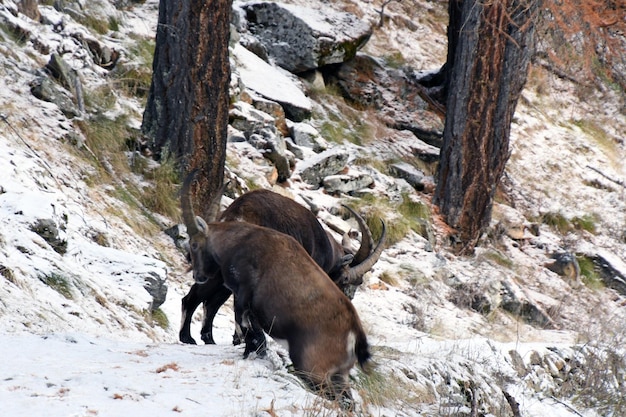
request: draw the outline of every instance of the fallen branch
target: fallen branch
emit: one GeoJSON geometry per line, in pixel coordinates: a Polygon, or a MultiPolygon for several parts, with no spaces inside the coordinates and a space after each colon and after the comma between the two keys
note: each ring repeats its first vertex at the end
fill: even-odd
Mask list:
{"type": "Polygon", "coordinates": [[[381,8],[380,10],[376,10],[380,15],[380,19],[378,25],[378,27],[382,28],[384,23],[384,11],[386,6],[393,1],[401,2],[403,0],[384,0],[381,6],[381,8]]]}
{"type": "Polygon", "coordinates": [[[624,181],[615,179],[609,176],[598,169],[587,164],[587,168],[591,169],[599,174],[603,177],[609,180],[614,183],[626,188],[626,184],[624,181]]]}
{"type": "Polygon", "coordinates": [[[549,397],[556,402],[564,406],[572,412],[577,415],[581,417],[584,417],[584,415],[577,411],[575,408],[568,404],[560,400],[553,396],[549,397]]]}
{"type": "Polygon", "coordinates": [[[504,396],[511,408],[514,417],[521,417],[520,409],[519,408],[519,404],[512,395],[507,392],[503,390],[502,391],[502,392],[504,396]]]}

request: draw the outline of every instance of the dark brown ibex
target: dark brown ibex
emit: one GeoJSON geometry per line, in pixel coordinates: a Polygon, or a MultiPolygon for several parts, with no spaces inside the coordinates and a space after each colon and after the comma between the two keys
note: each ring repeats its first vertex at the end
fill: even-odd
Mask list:
{"type": "Polygon", "coordinates": [[[367,340],[357,313],[347,296],[333,283],[322,269],[293,237],[272,229],[238,221],[207,223],[194,215],[189,190],[193,177],[192,172],[183,183],[181,202],[184,221],[188,231],[190,253],[195,283],[202,284],[214,280],[221,275],[224,284],[235,296],[235,320],[243,332],[246,346],[244,356],[254,351],[262,355],[266,352],[264,332],[275,338],[287,340],[290,357],[296,371],[311,387],[321,390],[330,399],[340,398],[347,400],[351,399],[348,378],[349,371],[357,361],[362,367],[370,357],[367,340]]]}
{"type": "MultiPolygon", "coordinates": [[[[370,270],[380,257],[385,239],[385,230],[383,222],[383,232],[375,248],[370,231],[362,217],[345,205],[356,219],[362,234],[361,246],[354,256],[341,245],[325,230],[311,211],[289,198],[268,190],[260,189],[243,194],[235,200],[219,217],[220,221],[242,221],[270,228],[294,237],[315,261],[330,277],[343,292],[351,298],[357,286],[362,283],[363,275],[370,270]]],[[[191,319],[198,305],[202,303],[204,308],[204,317],[201,333],[202,340],[208,344],[215,344],[212,333],[213,320],[218,310],[230,296],[230,291],[222,285],[221,280],[217,279],[201,285],[196,283],[182,300],[182,317],[179,338],[182,343],[196,344],[190,332],[191,319]]]]}

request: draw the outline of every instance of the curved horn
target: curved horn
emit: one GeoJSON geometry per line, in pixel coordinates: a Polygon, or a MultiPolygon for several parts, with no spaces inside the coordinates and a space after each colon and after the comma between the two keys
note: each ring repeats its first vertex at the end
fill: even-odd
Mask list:
{"type": "Polygon", "coordinates": [[[217,221],[220,213],[220,205],[222,196],[226,188],[230,184],[230,180],[224,183],[223,183],[221,187],[217,190],[215,195],[212,200],[209,208],[208,213],[207,221],[212,222],[217,221]]]}
{"type": "Polygon", "coordinates": [[[386,227],[385,223],[381,218],[382,229],[381,236],[376,246],[372,252],[371,248],[373,245],[373,239],[370,231],[362,217],[353,210],[347,206],[344,206],[354,215],[362,232],[362,241],[361,247],[355,256],[355,260],[347,273],[345,277],[345,282],[354,285],[360,285],[362,282],[362,278],[374,265],[378,260],[383,250],[386,237],[386,227]],[[365,255],[362,254],[364,246],[366,249],[365,255]],[[362,242],[366,240],[368,240],[367,244],[362,242]]]}
{"type": "Polygon", "coordinates": [[[370,254],[374,245],[374,242],[370,231],[364,219],[354,210],[348,206],[342,204],[343,207],[349,211],[358,223],[361,234],[361,243],[360,247],[354,257],[353,261],[351,262],[351,266],[355,266],[361,263],[367,259],[370,254]]]}
{"type": "Polygon", "coordinates": [[[193,236],[199,233],[201,233],[195,216],[191,199],[190,187],[198,170],[197,169],[190,172],[184,180],[181,190],[181,204],[183,220],[186,227],[189,237],[193,236]]]}

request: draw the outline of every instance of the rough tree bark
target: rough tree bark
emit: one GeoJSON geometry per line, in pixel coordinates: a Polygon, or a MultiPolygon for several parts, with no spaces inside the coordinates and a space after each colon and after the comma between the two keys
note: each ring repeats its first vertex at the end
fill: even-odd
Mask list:
{"type": "Polygon", "coordinates": [[[495,0],[487,2],[480,0],[450,0],[450,9],[456,13],[451,15],[450,24],[457,26],[449,29],[453,63],[449,68],[446,103],[447,107],[443,144],[434,201],[438,205],[448,224],[457,230],[462,253],[472,252],[483,230],[490,222],[494,194],[509,156],[509,137],[511,120],[520,94],[525,83],[533,47],[534,25],[540,0],[495,0]]]}
{"type": "Polygon", "coordinates": [[[178,162],[182,174],[198,168],[197,185],[193,190],[194,199],[200,209],[196,211],[205,218],[210,218],[209,203],[223,182],[226,151],[229,99],[228,90],[230,75],[228,48],[232,0],[160,0],[157,29],[152,81],[142,125],[142,132],[148,139],[149,145],[157,158],[172,157],[178,162]]]}

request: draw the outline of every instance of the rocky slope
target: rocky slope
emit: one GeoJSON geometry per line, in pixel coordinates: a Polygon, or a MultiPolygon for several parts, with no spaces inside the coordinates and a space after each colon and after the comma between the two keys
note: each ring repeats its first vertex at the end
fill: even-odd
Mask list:
{"type": "MultiPolygon", "coordinates": [[[[320,218],[338,231],[350,226],[336,216],[340,201],[352,204],[374,219],[382,215],[393,228],[408,233],[393,240],[354,299],[373,346],[376,367],[367,375],[354,371],[356,389],[364,415],[560,415],[617,416],[624,412],[625,365],[622,344],[626,321],[623,281],[626,270],[625,116],[623,91],[613,88],[593,89],[559,77],[541,67],[533,67],[513,124],[511,153],[491,231],[472,257],[459,258],[447,249],[448,232],[431,205],[433,162],[415,157],[433,152],[408,129],[395,130],[374,108],[349,106],[335,89],[258,62],[238,45],[232,52],[238,67],[233,88],[239,99],[234,105],[227,169],[240,189],[230,190],[231,197],[251,186],[273,187],[316,209],[320,218]],[[323,150],[345,158],[341,174],[361,184],[347,194],[325,180],[321,189],[307,181],[307,169],[323,150]],[[264,95],[285,94],[293,85],[300,86],[277,106],[251,85],[260,74],[262,79],[287,80],[264,95]],[[275,185],[281,166],[265,152],[276,139],[282,156],[295,166],[284,185],[275,185]],[[405,161],[422,170],[418,190],[388,167],[405,161]],[[407,201],[431,209],[424,223],[404,225],[407,201]],[[301,123],[286,120],[279,114],[292,103],[309,108],[301,123]],[[569,272],[551,257],[557,252],[575,255],[580,272],[569,272]],[[250,136],[246,131],[255,121],[263,127],[250,136]]],[[[65,4],[62,9],[40,4],[40,19],[33,20],[18,11],[18,3],[6,0],[0,6],[0,126],[0,166],[5,174],[0,180],[0,326],[3,334],[82,333],[119,340],[152,341],[157,345],[176,343],[180,301],[191,281],[182,253],[163,230],[176,224],[177,219],[152,212],[132,191],[153,189],[155,167],[138,152],[100,153],[91,138],[103,135],[102,149],[121,132],[136,144],[149,71],[150,49],[158,5],[156,1],[134,4],[99,2],[65,4]],[[67,75],[49,76],[55,54],[68,65],[67,75]],[[145,163],[146,169],[130,171],[128,164],[145,163]]],[[[438,2],[388,3],[383,27],[378,28],[380,2],[337,2],[324,8],[350,12],[375,29],[362,50],[389,73],[413,74],[437,69],[445,58],[446,4],[438,2]]],[[[270,409],[276,415],[328,415],[334,412],[304,396],[302,389],[274,366],[259,360],[265,379],[278,379],[289,388],[270,409]]],[[[213,366],[240,359],[238,350],[229,346],[233,313],[225,307],[216,320],[216,337],[219,351],[213,366]]],[[[420,128],[441,129],[440,121],[426,107],[418,107],[420,128]]],[[[243,416],[260,412],[253,398],[241,406],[243,416]]],[[[271,392],[259,395],[269,408],[271,392]]],[[[250,42],[250,34],[241,29],[240,38],[250,42]]],[[[289,2],[311,7],[307,1],[289,2]]],[[[259,385],[252,380],[240,384],[259,385]]]]}

